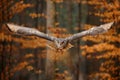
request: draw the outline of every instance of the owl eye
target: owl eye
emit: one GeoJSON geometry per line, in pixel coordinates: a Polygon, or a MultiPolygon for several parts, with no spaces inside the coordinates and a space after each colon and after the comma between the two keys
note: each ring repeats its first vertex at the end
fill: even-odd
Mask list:
{"type": "Polygon", "coordinates": [[[60,43],[63,44],[64,44],[64,40],[63,42],[60,43]]]}

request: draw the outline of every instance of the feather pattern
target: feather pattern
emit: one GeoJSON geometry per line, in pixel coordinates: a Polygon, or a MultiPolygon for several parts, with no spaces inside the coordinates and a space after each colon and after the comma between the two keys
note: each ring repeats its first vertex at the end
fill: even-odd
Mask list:
{"type": "Polygon", "coordinates": [[[51,41],[55,43],[55,47],[57,47],[57,49],[61,49],[59,50],[64,49],[68,46],[68,44],[74,40],[78,39],[87,35],[95,35],[107,32],[111,27],[114,22],[110,22],[110,23],[105,24],[95,27],[89,29],[81,32],[79,33],[73,34],[72,36],[64,38],[58,38],[51,36],[50,36],[47,34],[41,32],[36,29],[32,28],[25,27],[12,24],[7,24],[8,27],[10,31],[17,33],[17,34],[28,35],[39,36],[37,37],[43,38],[47,40],[51,41]]]}
{"type": "Polygon", "coordinates": [[[32,28],[25,27],[12,24],[7,24],[8,27],[10,31],[14,32],[18,34],[26,35],[30,36],[34,35],[32,36],[36,36],[49,40],[50,41],[54,41],[56,38],[52,36],[50,36],[47,34],[41,32],[36,29],[32,28]]]}

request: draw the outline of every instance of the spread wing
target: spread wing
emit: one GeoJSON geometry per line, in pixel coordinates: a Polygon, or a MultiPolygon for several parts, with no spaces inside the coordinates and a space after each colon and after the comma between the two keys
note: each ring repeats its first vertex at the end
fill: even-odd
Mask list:
{"type": "Polygon", "coordinates": [[[18,34],[26,35],[30,36],[33,35],[31,36],[36,36],[46,39],[50,41],[54,41],[56,38],[48,35],[48,34],[43,33],[37,30],[37,29],[25,27],[12,24],[7,24],[8,27],[10,31],[14,32],[18,34]]]}
{"type": "Polygon", "coordinates": [[[75,34],[72,36],[66,38],[66,40],[68,40],[70,42],[74,40],[79,39],[81,37],[88,35],[95,35],[107,32],[109,30],[107,29],[111,29],[110,28],[114,22],[109,23],[105,24],[104,24],[97,27],[94,27],[88,30],[75,34]]]}

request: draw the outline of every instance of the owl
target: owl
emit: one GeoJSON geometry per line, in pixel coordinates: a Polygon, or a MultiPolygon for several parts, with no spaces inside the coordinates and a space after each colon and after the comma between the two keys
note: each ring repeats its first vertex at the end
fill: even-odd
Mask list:
{"type": "Polygon", "coordinates": [[[12,24],[8,23],[7,26],[10,31],[18,34],[29,36],[36,36],[50,41],[54,43],[55,45],[55,49],[59,51],[60,51],[66,48],[66,46],[67,48],[70,42],[71,44],[71,42],[80,38],[89,35],[87,36],[92,35],[90,36],[96,35],[107,32],[111,27],[112,26],[114,22],[110,22],[110,23],[103,24],[99,26],[93,27],[87,30],[74,34],[71,36],[64,38],[59,38],[52,36],[49,35],[39,31],[39,30],[32,28],[25,27],[12,24]]]}

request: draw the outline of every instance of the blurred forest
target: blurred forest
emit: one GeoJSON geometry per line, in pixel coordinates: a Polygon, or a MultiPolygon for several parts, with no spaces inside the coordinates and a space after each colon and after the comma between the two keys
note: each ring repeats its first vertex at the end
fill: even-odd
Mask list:
{"type": "Polygon", "coordinates": [[[0,80],[120,80],[120,23],[120,0],[0,0],[0,80]],[[78,39],[80,40],[72,42],[73,47],[61,54],[56,52],[48,47],[48,45],[53,45],[52,43],[44,39],[32,36],[23,36],[14,34],[10,32],[6,26],[6,23],[12,23],[38,29],[42,32],[58,37],[66,37],[78,32],[89,29],[91,27],[110,22],[114,21],[115,23],[110,30],[106,33],[101,35],[93,36],[88,36],[78,39]]]}

